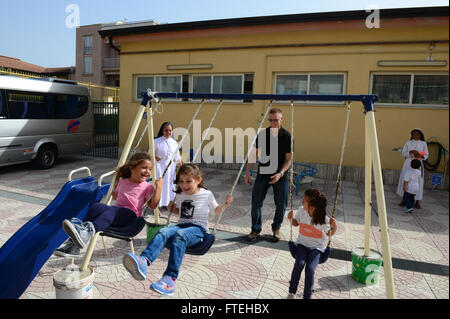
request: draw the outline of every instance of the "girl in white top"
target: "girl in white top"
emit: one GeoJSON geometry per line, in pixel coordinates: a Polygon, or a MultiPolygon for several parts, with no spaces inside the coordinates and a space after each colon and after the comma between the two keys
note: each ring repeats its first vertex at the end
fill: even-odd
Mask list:
{"type": "Polygon", "coordinates": [[[312,188],[305,191],[303,198],[302,203],[294,217],[293,211],[289,211],[288,218],[293,226],[299,226],[299,233],[295,255],[296,260],[292,271],[288,298],[293,299],[296,293],[303,268],[306,266],[305,274],[304,299],[310,299],[313,291],[315,269],[319,263],[320,257],[327,245],[329,236],[333,236],[336,231],[337,225],[335,218],[328,218],[326,215],[327,200],[324,194],[312,188]]]}
{"type": "Polygon", "coordinates": [[[124,256],[123,262],[126,269],[138,280],[145,280],[147,275],[147,269],[156,259],[160,254],[164,247],[167,247],[170,251],[167,267],[161,279],[151,285],[152,289],[164,295],[173,295],[175,290],[175,285],[186,249],[186,248],[194,246],[201,242],[208,231],[208,218],[210,213],[220,214],[223,210],[231,204],[233,197],[228,195],[223,205],[218,205],[211,191],[204,188],[202,172],[199,167],[193,164],[183,164],[180,168],[177,174],[176,182],[178,186],[175,201],[170,203],[167,209],[176,214],[181,214],[178,223],[179,224],[161,228],[139,257],[130,252],[124,256]]]}
{"type": "MultiPolygon", "coordinates": [[[[414,128],[411,132],[411,139],[405,143],[402,151],[402,155],[405,159],[400,175],[397,190],[397,194],[402,197],[404,192],[403,187],[403,183],[405,174],[411,167],[411,161],[415,158],[421,160],[421,177],[419,181],[419,188],[416,194],[415,198],[416,202],[415,207],[420,209],[420,202],[423,198],[423,175],[424,171],[423,166],[423,161],[427,159],[429,155],[427,144],[424,139],[424,135],[420,129],[414,128]]],[[[403,200],[399,205],[402,206],[406,206],[403,200]]]]}
{"type": "Polygon", "coordinates": [[[157,179],[161,178],[164,171],[169,164],[172,157],[174,157],[173,161],[168,168],[163,180],[162,192],[161,199],[159,203],[159,207],[166,206],[174,199],[175,195],[175,183],[174,185],[177,164],[180,165],[182,164],[180,155],[178,149],[178,143],[172,138],[173,126],[172,122],[166,122],[162,124],[154,143],[155,147],[156,173],[157,179]]]}

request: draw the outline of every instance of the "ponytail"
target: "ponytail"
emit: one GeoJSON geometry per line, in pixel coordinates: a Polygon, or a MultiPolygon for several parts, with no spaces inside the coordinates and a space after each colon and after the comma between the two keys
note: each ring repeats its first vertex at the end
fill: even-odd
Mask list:
{"type": "Polygon", "coordinates": [[[307,198],[308,202],[309,205],[314,208],[314,212],[312,218],[312,220],[313,224],[317,224],[321,225],[326,224],[326,212],[327,200],[324,194],[321,192],[313,188],[306,190],[304,194],[307,198]]]}

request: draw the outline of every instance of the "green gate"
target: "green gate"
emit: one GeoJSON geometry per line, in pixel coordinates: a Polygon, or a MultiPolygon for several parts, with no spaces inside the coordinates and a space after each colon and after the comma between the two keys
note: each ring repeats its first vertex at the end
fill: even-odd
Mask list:
{"type": "Polygon", "coordinates": [[[94,157],[118,158],[119,132],[119,102],[93,102],[94,128],[94,144],[91,152],[85,155],[95,156],[94,157]]]}

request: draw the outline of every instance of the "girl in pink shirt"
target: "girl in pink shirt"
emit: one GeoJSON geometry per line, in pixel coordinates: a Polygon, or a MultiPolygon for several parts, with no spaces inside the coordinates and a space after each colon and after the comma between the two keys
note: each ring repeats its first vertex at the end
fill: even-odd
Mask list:
{"type": "Polygon", "coordinates": [[[61,256],[78,255],[81,249],[85,247],[96,232],[105,230],[111,226],[116,227],[122,227],[134,221],[135,219],[143,216],[142,208],[145,203],[148,202],[149,207],[153,209],[157,207],[161,196],[162,179],[157,180],[154,186],[146,181],[150,176],[152,165],[151,159],[149,153],[136,153],[129,159],[127,163],[117,169],[116,179],[113,184],[114,189],[112,197],[117,202],[111,206],[101,203],[96,203],[92,204],[83,222],[78,219],[64,220],[62,224],[64,231],[71,237],[65,246],[55,251],[55,254],[61,256]]]}

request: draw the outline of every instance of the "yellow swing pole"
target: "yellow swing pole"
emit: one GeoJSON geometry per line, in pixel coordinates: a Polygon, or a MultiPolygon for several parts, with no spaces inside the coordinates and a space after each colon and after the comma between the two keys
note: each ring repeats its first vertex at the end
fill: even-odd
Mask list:
{"type": "Polygon", "coordinates": [[[372,160],[371,145],[368,120],[367,116],[365,116],[365,246],[364,254],[367,258],[370,253],[370,249],[371,215],[371,197],[372,175],[372,160]]]}
{"type": "MultiPolygon", "coordinates": [[[[129,134],[117,166],[119,167],[125,164],[133,142],[144,112],[147,105],[140,104],[138,111],[134,120],[129,134]]],[[[111,185],[108,190],[107,195],[103,198],[102,202],[107,203],[105,204],[110,205],[112,198],[113,185],[111,185]]],[[[144,100],[144,103],[147,104],[149,100],[144,100]]],[[[117,172],[112,179],[115,180],[117,172]]]]}
{"type": "Polygon", "coordinates": [[[387,298],[391,299],[395,299],[395,289],[394,285],[392,263],[387,220],[386,205],[385,201],[380,158],[377,137],[376,124],[373,110],[371,111],[366,111],[366,116],[368,124],[368,129],[370,137],[370,145],[373,158],[373,167],[377,204],[379,216],[379,223],[381,231],[382,253],[386,287],[387,298]]]}
{"type": "MultiPolygon", "coordinates": [[[[148,127],[148,136],[149,142],[150,152],[152,163],[152,183],[156,188],[156,162],[155,157],[154,138],[153,117],[152,110],[149,105],[153,102],[150,99],[150,103],[147,103],[146,108],[147,115],[147,119],[150,123],[148,127]]],[[[158,226],[159,224],[159,218],[160,212],[158,207],[157,206],[154,210],[155,222],[158,226]]]]}

